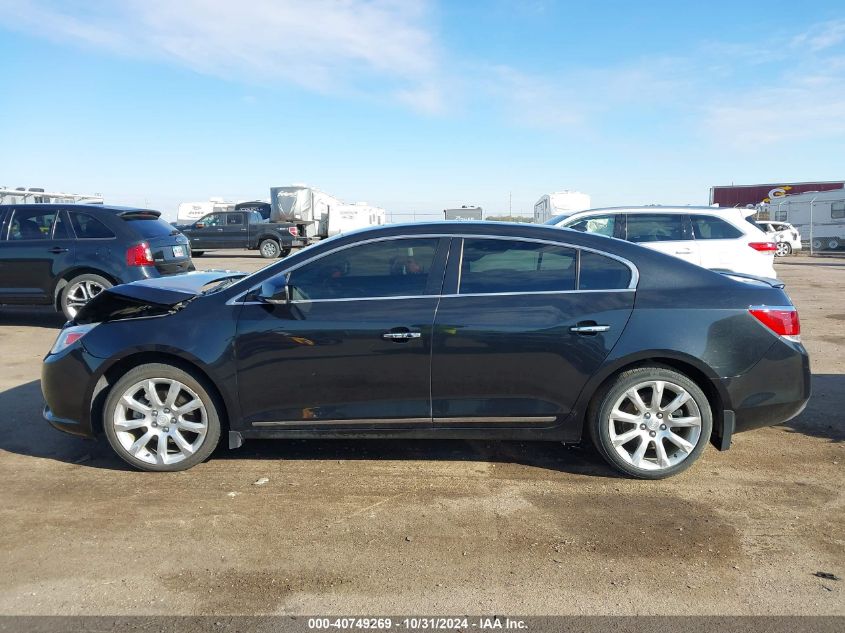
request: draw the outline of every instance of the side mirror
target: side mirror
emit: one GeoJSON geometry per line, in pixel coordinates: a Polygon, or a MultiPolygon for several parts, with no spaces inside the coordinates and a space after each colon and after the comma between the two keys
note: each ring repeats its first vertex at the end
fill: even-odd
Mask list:
{"type": "Polygon", "coordinates": [[[201,222],[198,222],[194,224],[195,228],[200,229],[204,228],[205,224],[201,222]]]}
{"type": "Polygon", "coordinates": [[[262,302],[274,305],[283,305],[289,303],[291,295],[290,288],[287,283],[287,278],[282,282],[271,280],[265,281],[261,286],[256,297],[262,302]]]}

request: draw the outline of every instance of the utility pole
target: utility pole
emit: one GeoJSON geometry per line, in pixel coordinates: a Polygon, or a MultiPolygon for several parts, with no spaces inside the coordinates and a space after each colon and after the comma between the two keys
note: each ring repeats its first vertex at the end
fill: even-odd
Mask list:
{"type": "Polygon", "coordinates": [[[513,192],[509,191],[509,217],[512,217],[512,193],[513,192]]]}

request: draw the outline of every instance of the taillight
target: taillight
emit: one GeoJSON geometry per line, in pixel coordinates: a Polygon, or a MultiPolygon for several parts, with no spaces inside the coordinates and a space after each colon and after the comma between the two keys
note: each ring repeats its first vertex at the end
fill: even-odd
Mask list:
{"type": "Polygon", "coordinates": [[[144,266],[154,264],[154,260],[149,246],[145,241],[129,248],[126,253],[126,261],[128,266],[144,266]]]}
{"type": "Polygon", "coordinates": [[[749,242],[748,246],[759,252],[777,252],[777,244],[774,242],[749,242]]]}
{"type": "Polygon", "coordinates": [[[800,322],[797,310],[791,306],[776,307],[756,306],[749,309],[750,314],[775,333],[794,342],[800,342],[800,322]]]}
{"type": "Polygon", "coordinates": [[[59,334],[53,346],[50,351],[51,354],[56,354],[71,346],[85,336],[94,326],[94,324],[85,324],[87,325],[74,326],[63,329],[59,334]]]}
{"type": "Polygon", "coordinates": [[[294,226],[288,227],[288,231],[292,236],[297,237],[298,235],[298,227],[294,226]]]}

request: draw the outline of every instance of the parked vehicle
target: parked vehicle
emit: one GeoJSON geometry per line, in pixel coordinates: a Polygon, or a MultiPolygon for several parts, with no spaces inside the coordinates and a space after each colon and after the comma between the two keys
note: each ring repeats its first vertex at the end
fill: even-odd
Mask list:
{"type": "Polygon", "coordinates": [[[802,236],[810,241],[813,249],[817,251],[828,250],[839,250],[845,246],[845,188],[824,191],[815,191],[783,196],[774,200],[767,206],[770,215],[776,222],[787,222],[800,232],[802,236]]]}
{"type": "Polygon", "coordinates": [[[330,237],[355,230],[381,225],[385,223],[385,210],[362,202],[348,204],[329,194],[312,187],[301,185],[289,186],[271,188],[271,210],[270,221],[295,223],[299,229],[299,235],[308,242],[330,237]]]}
{"type": "Polygon", "coordinates": [[[545,223],[553,217],[560,215],[567,215],[575,212],[589,209],[591,205],[591,200],[590,195],[575,191],[564,190],[543,195],[534,205],[534,222],[538,224],[545,223]]]}
{"type": "Polygon", "coordinates": [[[93,297],[115,285],[133,281],[160,277],[194,270],[186,238],[175,228],[160,218],[160,211],[113,206],[74,204],[21,204],[0,206],[0,304],[31,305],[53,305],[70,320],[93,297]]]}
{"type": "Polygon", "coordinates": [[[790,224],[785,222],[763,221],[757,221],[756,224],[767,236],[772,241],[777,244],[776,256],[786,256],[795,251],[801,250],[802,246],[801,238],[800,234],[796,228],[790,224]]]}
{"type": "Polygon", "coordinates": [[[166,471],[186,469],[208,458],[224,432],[231,449],[252,438],[455,438],[578,441],[587,433],[610,465],[631,476],[655,480],[688,468],[711,440],[726,450],[734,432],[787,421],[802,410],[810,394],[809,358],[801,344],[798,315],[779,282],[711,271],[624,241],[543,226],[501,223],[439,222],[376,228],[323,241],[253,274],[201,272],[113,287],[92,300],[60,334],[43,364],[44,417],[56,428],[88,438],[103,433],[119,457],[139,469],[166,471]]]}
{"type": "Polygon", "coordinates": [[[747,217],[753,210],[706,207],[682,207],[648,206],[644,207],[617,207],[591,210],[558,216],[549,220],[546,224],[623,239],[657,251],[663,252],[710,269],[731,271],[776,279],[773,261],[777,246],[747,217]]]}
{"type": "Polygon", "coordinates": [[[292,223],[266,223],[258,211],[250,210],[217,212],[209,214],[191,224],[177,225],[178,229],[188,237],[193,256],[202,256],[206,250],[239,249],[258,250],[262,257],[269,258],[285,257],[290,253],[292,248],[304,245],[304,241],[298,238],[298,227],[292,223]]]}

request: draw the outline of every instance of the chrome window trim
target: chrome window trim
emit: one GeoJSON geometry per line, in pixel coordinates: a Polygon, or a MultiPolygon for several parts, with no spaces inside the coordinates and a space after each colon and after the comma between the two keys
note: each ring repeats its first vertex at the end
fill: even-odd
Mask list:
{"type": "MultiPolygon", "coordinates": [[[[434,234],[425,233],[417,235],[384,236],[343,245],[319,254],[282,271],[278,275],[287,275],[302,267],[332,254],[354,247],[388,240],[444,238],[461,239],[461,260],[463,256],[464,239],[490,239],[536,243],[567,247],[590,252],[621,262],[631,270],[631,279],[627,288],[622,289],[590,290],[534,291],[497,293],[453,294],[438,294],[389,297],[363,297],[328,299],[318,299],[303,301],[294,301],[290,303],[302,303],[400,299],[434,297],[467,296],[487,296],[600,292],[620,292],[635,291],[639,280],[638,268],[630,261],[620,256],[591,247],[581,246],[560,240],[477,234],[448,233],[434,234]]],[[[244,296],[256,290],[260,286],[254,286],[228,300],[225,305],[264,305],[263,302],[246,302],[240,301],[244,296]]],[[[458,274],[458,288],[460,288],[461,265],[458,274]]]]}

